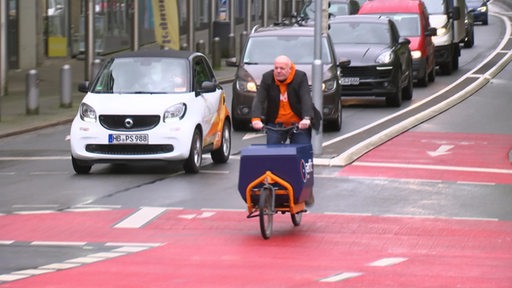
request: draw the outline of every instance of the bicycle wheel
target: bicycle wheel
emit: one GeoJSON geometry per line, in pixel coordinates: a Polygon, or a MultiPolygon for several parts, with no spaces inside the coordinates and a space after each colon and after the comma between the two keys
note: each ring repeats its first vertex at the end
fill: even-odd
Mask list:
{"type": "Polygon", "coordinates": [[[302,216],[303,213],[301,212],[299,213],[294,213],[296,214],[291,213],[291,217],[293,225],[295,226],[299,226],[301,222],[302,216]]]}
{"type": "Polygon", "coordinates": [[[274,213],[273,192],[274,194],[273,188],[269,187],[264,187],[260,189],[259,202],[259,218],[261,234],[264,239],[269,239],[272,233],[273,217],[274,213]]]}

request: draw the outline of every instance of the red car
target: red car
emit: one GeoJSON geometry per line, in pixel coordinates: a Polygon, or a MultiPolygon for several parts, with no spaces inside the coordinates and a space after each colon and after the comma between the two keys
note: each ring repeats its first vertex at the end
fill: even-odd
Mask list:
{"type": "Polygon", "coordinates": [[[395,23],[399,31],[400,36],[408,38],[411,42],[409,46],[411,51],[411,55],[413,60],[413,77],[420,86],[425,86],[430,82],[435,81],[435,59],[434,52],[435,48],[431,37],[436,35],[436,29],[430,26],[428,12],[424,3],[422,0],[374,0],[367,1],[361,6],[358,14],[375,14],[385,16],[391,18],[395,23]]]}

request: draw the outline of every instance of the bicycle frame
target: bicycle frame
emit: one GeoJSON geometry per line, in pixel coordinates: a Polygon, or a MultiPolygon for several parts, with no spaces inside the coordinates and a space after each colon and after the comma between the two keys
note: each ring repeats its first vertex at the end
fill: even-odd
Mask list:
{"type": "Polygon", "coordinates": [[[305,206],[304,202],[294,204],[294,191],[292,186],[286,181],[274,174],[270,171],[266,171],[263,175],[256,179],[247,186],[246,191],[246,196],[249,216],[248,214],[247,218],[253,217],[252,215],[257,211],[256,206],[251,199],[252,192],[253,193],[259,194],[259,189],[255,189],[255,187],[267,184],[277,183],[286,189],[274,189],[275,195],[287,195],[289,200],[289,207],[274,207],[274,212],[289,212],[293,214],[305,211],[305,206]]]}

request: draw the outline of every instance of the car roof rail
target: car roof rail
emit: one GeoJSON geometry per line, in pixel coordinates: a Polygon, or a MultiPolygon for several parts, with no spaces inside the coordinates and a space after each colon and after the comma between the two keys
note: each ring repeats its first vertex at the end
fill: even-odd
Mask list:
{"type": "Polygon", "coordinates": [[[259,24],[257,25],[256,25],[252,28],[251,33],[251,34],[255,32],[260,28],[261,28],[259,24]]]}

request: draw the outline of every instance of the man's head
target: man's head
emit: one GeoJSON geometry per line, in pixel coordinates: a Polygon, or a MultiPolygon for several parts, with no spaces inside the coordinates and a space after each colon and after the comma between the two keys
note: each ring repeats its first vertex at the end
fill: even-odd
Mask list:
{"type": "Polygon", "coordinates": [[[284,55],[279,55],[281,56],[276,57],[274,63],[274,77],[279,81],[285,81],[288,77],[291,71],[292,62],[288,57],[284,55]]]}

